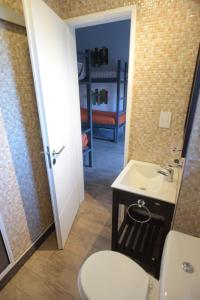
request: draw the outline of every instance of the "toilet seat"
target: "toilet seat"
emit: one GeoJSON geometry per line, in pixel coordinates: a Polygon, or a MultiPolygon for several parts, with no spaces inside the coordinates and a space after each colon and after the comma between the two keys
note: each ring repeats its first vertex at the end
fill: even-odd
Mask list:
{"type": "Polygon", "coordinates": [[[135,300],[147,300],[149,278],[146,272],[137,264],[129,258],[124,255],[117,252],[109,251],[100,251],[90,256],[84,263],[80,271],[78,279],[78,284],[80,295],[82,300],[135,300]]]}

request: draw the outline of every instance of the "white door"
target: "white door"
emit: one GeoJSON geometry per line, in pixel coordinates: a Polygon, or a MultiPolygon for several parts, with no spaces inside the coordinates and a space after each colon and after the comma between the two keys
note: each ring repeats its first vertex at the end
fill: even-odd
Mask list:
{"type": "Polygon", "coordinates": [[[59,249],[63,249],[78,209],[80,203],[83,199],[83,179],[82,156],[81,131],[79,99],[76,49],[75,34],[73,30],[68,26],[41,0],[23,0],[24,11],[30,51],[37,101],[44,148],[50,189],[58,244],[59,249]]]}

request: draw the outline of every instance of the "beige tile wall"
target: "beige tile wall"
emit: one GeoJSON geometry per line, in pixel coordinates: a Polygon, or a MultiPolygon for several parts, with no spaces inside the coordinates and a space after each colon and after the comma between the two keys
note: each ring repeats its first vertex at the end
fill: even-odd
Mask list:
{"type": "Polygon", "coordinates": [[[0,145],[1,149],[0,154],[0,213],[2,216],[15,259],[19,257],[53,221],[46,171],[43,157],[40,153],[42,147],[36,103],[26,35],[25,29],[0,21],[0,145]]]}
{"type": "MultiPolygon", "coordinates": [[[[131,125],[131,132],[129,158],[161,163],[170,159],[172,146],[181,140],[185,115],[192,79],[200,34],[200,2],[196,0],[122,0],[87,0],[83,1],[75,0],[45,0],[61,17],[65,18],[104,10],[126,5],[136,4],[137,10],[135,73],[133,91],[133,105],[131,125]],[[158,129],[158,117],[161,110],[172,110],[172,125],[170,129],[158,129]]],[[[16,174],[16,170],[20,169],[17,160],[20,156],[20,148],[18,153],[13,153],[11,147],[12,143],[22,144],[18,139],[13,141],[7,132],[12,132],[16,126],[8,124],[5,114],[9,111],[0,114],[0,142],[3,147],[1,162],[3,161],[8,172],[0,178],[1,182],[0,191],[4,190],[8,182],[9,184],[0,198],[0,209],[3,214],[11,243],[15,256],[18,257],[39,234],[43,228],[52,221],[51,210],[45,170],[42,158],[33,155],[35,146],[39,154],[41,145],[30,64],[29,59],[25,31],[1,22],[0,33],[1,50],[0,55],[4,62],[4,69],[0,73],[1,79],[4,83],[1,87],[6,90],[5,95],[11,104],[15,103],[12,117],[18,115],[22,133],[19,138],[23,140],[23,150],[25,154],[22,162],[25,172],[24,174],[16,174]],[[25,63],[24,72],[19,67],[25,63]],[[21,190],[22,185],[27,188],[21,190]]],[[[197,234],[197,225],[193,226],[194,222],[193,213],[197,211],[198,204],[195,198],[193,202],[193,210],[189,213],[184,208],[186,202],[181,195],[179,202],[176,225],[177,229],[197,234]],[[189,217],[186,225],[184,220],[187,213],[189,217]]],[[[21,0],[0,0],[0,4],[5,3],[17,11],[22,12],[21,0]]],[[[198,183],[194,174],[192,182],[195,190],[198,188],[198,183]]],[[[184,187],[188,192],[189,188],[186,184],[186,174],[182,188],[184,194],[184,187]]]]}
{"type": "MultiPolygon", "coordinates": [[[[63,18],[71,17],[90,13],[127,5],[136,4],[137,10],[136,41],[135,66],[135,73],[133,91],[131,129],[129,156],[130,158],[159,163],[168,162],[174,155],[171,150],[175,146],[182,143],[183,129],[185,117],[192,81],[200,37],[200,0],[194,0],[106,0],[102,1],[92,0],[81,1],[77,0],[67,0],[59,13],[63,18]],[[162,110],[172,112],[172,124],[170,129],[160,129],[158,126],[159,112],[162,110]]],[[[190,148],[182,185],[175,223],[175,229],[200,236],[200,217],[199,202],[200,197],[199,182],[200,166],[199,162],[200,156],[199,134],[200,114],[196,115],[194,134],[190,144],[190,148]]],[[[49,5],[53,5],[53,2],[46,1],[49,5]]],[[[56,7],[58,14],[60,10],[56,7]]],[[[179,156],[178,152],[175,156],[179,156]]]]}
{"type": "MultiPolygon", "coordinates": [[[[129,158],[159,163],[164,163],[170,160],[172,156],[172,148],[178,144],[182,143],[184,121],[188,102],[198,47],[200,34],[200,0],[139,0],[106,0],[102,1],[92,0],[78,1],[80,0],[72,0],[59,1],[45,0],[45,2],[55,10],[61,17],[66,18],[91,13],[123,6],[135,4],[137,9],[136,42],[135,65],[135,73],[133,91],[131,128],[129,154],[129,158]],[[158,127],[159,114],[161,110],[172,112],[172,123],[170,129],[163,129],[158,127]]],[[[22,11],[21,1],[0,0],[5,2],[18,11],[22,11]]]]}
{"type": "MultiPolygon", "coordinates": [[[[141,0],[123,1],[117,0],[113,1],[105,0],[103,1],[91,0],[80,1],[76,0],[73,1],[67,0],[65,7],[60,13],[62,17],[66,18],[104,10],[126,5],[136,4],[137,10],[136,41],[135,64],[135,73],[133,90],[132,109],[131,130],[129,154],[129,158],[159,163],[164,163],[180,154],[172,154],[172,148],[178,144],[182,144],[183,133],[183,129],[195,65],[200,37],[200,1],[186,0],[141,0]],[[172,112],[172,123],[170,129],[159,129],[158,124],[159,114],[161,110],[172,112]]],[[[200,153],[200,103],[199,105],[189,151],[175,219],[175,229],[194,235],[200,236],[200,153]]]]}
{"type": "Polygon", "coordinates": [[[78,1],[65,1],[66,5],[61,14],[65,18],[132,4],[136,4],[137,10],[136,41],[135,66],[135,73],[133,91],[133,95],[130,144],[129,153],[129,158],[159,163],[166,162],[170,159],[172,155],[171,151],[174,145],[182,141],[183,126],[187,107],[197,52],[200,34],[200,2],[191,0],[186,1],[180,0],[173,1],[165,0],[134,0],[96,1],[92,0],[78,1]],[[172,125],[170,129],[162,129],[158,127],[159,114],[161,110],[172,112],[172,125]]]}

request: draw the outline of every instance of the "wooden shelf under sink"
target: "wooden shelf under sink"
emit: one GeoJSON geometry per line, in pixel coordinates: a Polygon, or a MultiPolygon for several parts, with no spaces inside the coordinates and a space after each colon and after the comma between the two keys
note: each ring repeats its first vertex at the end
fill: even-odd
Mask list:
{"type": "MultiPolygon", "coordinates": [[[[161,259],[165,240],[167,234],[170,230],[174,212],[174,204],[144,196],[120,190],[113,188],[113,195],[112,218],[112,250],[120,252],[130,257],[144,268],[148,273],[152,274],[155,278],[159,279],[161,259]],[[132,220],[127,213],[122,217],[119,211],[121,205],[128,207],[136,204],[139,201],[143,200],[151,215],[151,219],[146,223],[139,223],[132,220]]],[[[138,212],[138,217],[144,217],[144,210],[142,214],[140,209],[138,212]]],[[[136,208],[135,211],[137,213],[136,208]]]]}
{"type": "Polygon", "coordinates": [[[118,251],[125,254],[134,260],[139,264],[149,273],[150,273],[156,277],[157,270],[160,266],[161,258],[166,235],[164,225],[164,221],[160,218],[153,217],[148,223],[137,223],[131,220],[128,215],[126,215],[119,229],[118,234],[118,246],[117,244],[118,251]]]}

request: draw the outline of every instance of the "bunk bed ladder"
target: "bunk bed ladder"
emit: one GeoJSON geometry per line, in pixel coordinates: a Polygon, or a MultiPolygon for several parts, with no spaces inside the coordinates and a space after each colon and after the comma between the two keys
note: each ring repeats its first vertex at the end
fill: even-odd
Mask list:
{"type": "Polygon", "coordinates": [[[87,153],[89,156],[89,165],[91,168],[93,161],[93,129],[103,129],[112,130],[113,134],[113,138],[102,137],[97,135],[94,136],[94,138],[104,140],[109,140],[118,143],[119,135],[119,131],[122,127],[122,131],[125,127],[125,121],[121,121],[121,115],[126,112],[127,86],[127,77],[128,63],[126,62],[124,63],[124,67],[122,72],[122,59],[117,61],[117,73],[115,77],[111,78],[91,78],[91,51],[86,49],[85,54],[86,79],[80,80],[80,84],[86,84],[87,96],[87,116],[86,129],[88,134],[89,140],[88,147],[84,151],[84,159],[87,153]],[[93,110],[92,103],[92,83],[116,83],[116,103],[115,120],[115,124],[103,124],[93,123],[92,108],[93,110]],[[121,96],[121,86],[123,83],[123,96],[121,96]],[[123,100],[123,106],[120,112],[121,104],[120,100],[123,100]],[[121,74],[123,71],[123,78],[121,78],[121,74]]]}
{"type": "Polygon", "coordinates": [[[88,125],[87,123],[89,130],[89,141],[88,145],[90,150],[88,154],[89,156],[89,167],[92,167],[93,163],[93,130],[92,111],[92,98],[91,79],[91,72],[90,68],[91,64],[91,55],[90,50],[86,50],[86,66],[87,82],[86,86],[87,92],[87,105],[88,125]]]}
{"type": "Polygon", "coordinates": [[[114,130],[114,140],[117,144],[118,141],[119,131],[119,125],[120,109],[120,91],[121,83],[120,85],[121,81],[121,62],[122,61],[118,60],[117,67],[117,95],[116,112],[116,122],[114,130]]]}
{"type": "Polygon", "coordinates": [[[92,114],[92,105],[91,76],[91,72],[90,68],[91,64],[91,54],[90,50],[86,50],[85,52],[77,52],[77,54],[84,57],[85,61],[85,67],[86,75],[85,79],[79,80],[79,84],[83,84],[86,86],[87,100],[87,120],[84,125],[84,123],[82,123],[82,133],[83,133],[87,134],[88,138],[88,142],[87,146],[83,151],[84,165],[87,166],[92,167],[93,165],[93,133],[92,114]],[[88,163],[87,165],[85,161],[86,159],[86,155],[88,155],[88,163]]]}

